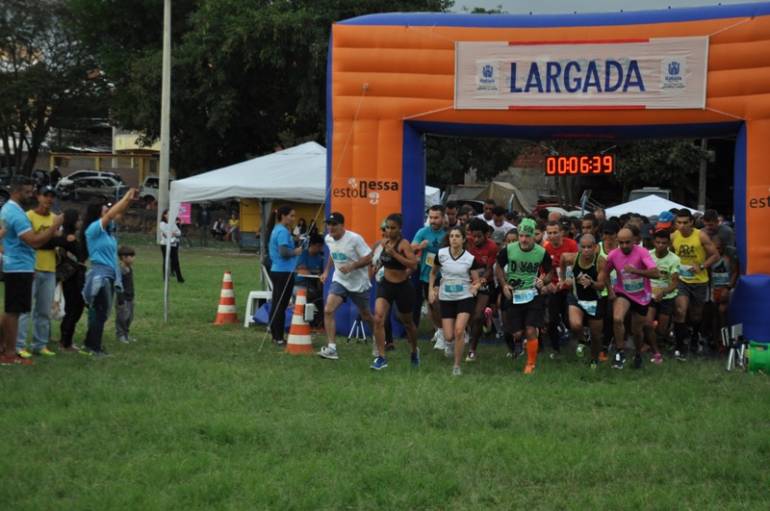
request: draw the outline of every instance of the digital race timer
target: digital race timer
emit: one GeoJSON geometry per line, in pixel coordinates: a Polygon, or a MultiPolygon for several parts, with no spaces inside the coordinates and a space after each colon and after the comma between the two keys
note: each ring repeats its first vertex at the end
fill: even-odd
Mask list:
{"type": "Polygon", "coordinates": [[[547,156],[545,162],[545,171],[547,176],[562,175],[600,175],[613,174],[615,169],[615,159],[614,155],[599,155],[547,156]]]}

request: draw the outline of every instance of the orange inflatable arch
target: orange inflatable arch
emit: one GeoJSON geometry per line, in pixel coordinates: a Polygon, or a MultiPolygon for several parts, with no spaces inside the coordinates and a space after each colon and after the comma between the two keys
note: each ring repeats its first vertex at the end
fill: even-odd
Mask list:
{"type": "Polygon", "coordinates": [[[422,225],[425,176],[423,133],[541,139],[576,137],[619,138],[736,136],[734,203],[738,250],[743,272],[733,299],[732,321],[744,323],[744,332],[752,339],[770,342],[770,117],[770,3],[623,13],[521,16],[412,13],[370,15],[342,21],[333,25],[329,52],[327,104],[328,190],[327,210],[344,213],[349,228],[363,234],[372,243],[377,235],[380,220],[392,212],[403,212],[405,235],[411,235],[422,225]],[[570,41],[621,41],[689,36],[708,36],[706,99],[705,109],[565,109],[455,110],[455,42],[501,41],[539,43],[570,41]]]}

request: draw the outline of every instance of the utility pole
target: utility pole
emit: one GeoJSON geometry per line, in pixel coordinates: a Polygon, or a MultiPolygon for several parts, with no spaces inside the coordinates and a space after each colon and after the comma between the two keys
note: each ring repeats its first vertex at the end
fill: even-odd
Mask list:
{"type": "Polygon", "coordinates": [[[707,138],[701,138],[701,149],[703,154],[701,155],[699,167],[698,192],[698,203],[697,207],[702,213],[706,208],[706,183],[708,159],[707,156],[707,138]]]}
{"type": "MultiPolygon", "coordinates": [[[[160,158],[157,221],[155,225],[159,226],[163,211],[168,208],[169,200],[169,172],[170,150],[170,102],[171,68],[171,0],[164,0],[163,39],[161,113],[161,120],[160,139],[161,143],[160,158]]],[[[164,321],[168,320],[168,280],[170,247],[167,243],[166,252],[166,259],[164,281],[164,321]]],[[[158,228],[157,238],[161,241],[160,233],[158,228]]],[[[170,221],[172,215],[168,215],[170,221]]]]}

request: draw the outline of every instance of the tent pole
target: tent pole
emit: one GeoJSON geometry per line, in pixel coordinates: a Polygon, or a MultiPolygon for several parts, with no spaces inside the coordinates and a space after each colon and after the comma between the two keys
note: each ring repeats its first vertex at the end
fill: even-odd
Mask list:
{"type": "MultiPolygon", "coordinates": [[[[269,201],[262,199],[260,200],[261,208],[260,242],[260,265],[264,265],[267,255],[267,242],[266,238],[267,234],[267,225],[270,214],[269,211],[269,201]]],[[[260,267],[260,284],[263,290],[266,286],[263,272],[260,267]]]]}

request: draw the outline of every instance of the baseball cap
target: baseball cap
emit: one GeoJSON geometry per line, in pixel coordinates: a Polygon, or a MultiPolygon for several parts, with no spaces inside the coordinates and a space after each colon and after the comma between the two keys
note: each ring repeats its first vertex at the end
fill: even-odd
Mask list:
{"type": "Polygon", "coordinates": [[[536,224],[534,220],[530,218],[523,218],[518,227],[518,232],[525,235],[534,236],[536,227],[536,224]]]}
{"type": "Polygon", "coordinates": [[[46,185],[39,187],[37,193],[39,195],[50,195],[48,194],[55,196],[57,195],[55,188],[49,185],[46,185]]]}
{"type": "Polygon", "coordinates": [[[325,223],[334,225],[339,224],[344,224],[344,217],[341,213],[337,212],[333,212],[326,218],[325,223]]]}
{"type": "Polygon", "coordinates": [[[669,211],[663,211],[658,217],[657,221],[655,225],[655,231],[667,229],[671,229],[674,218],[674,215],[669,211]]]}

